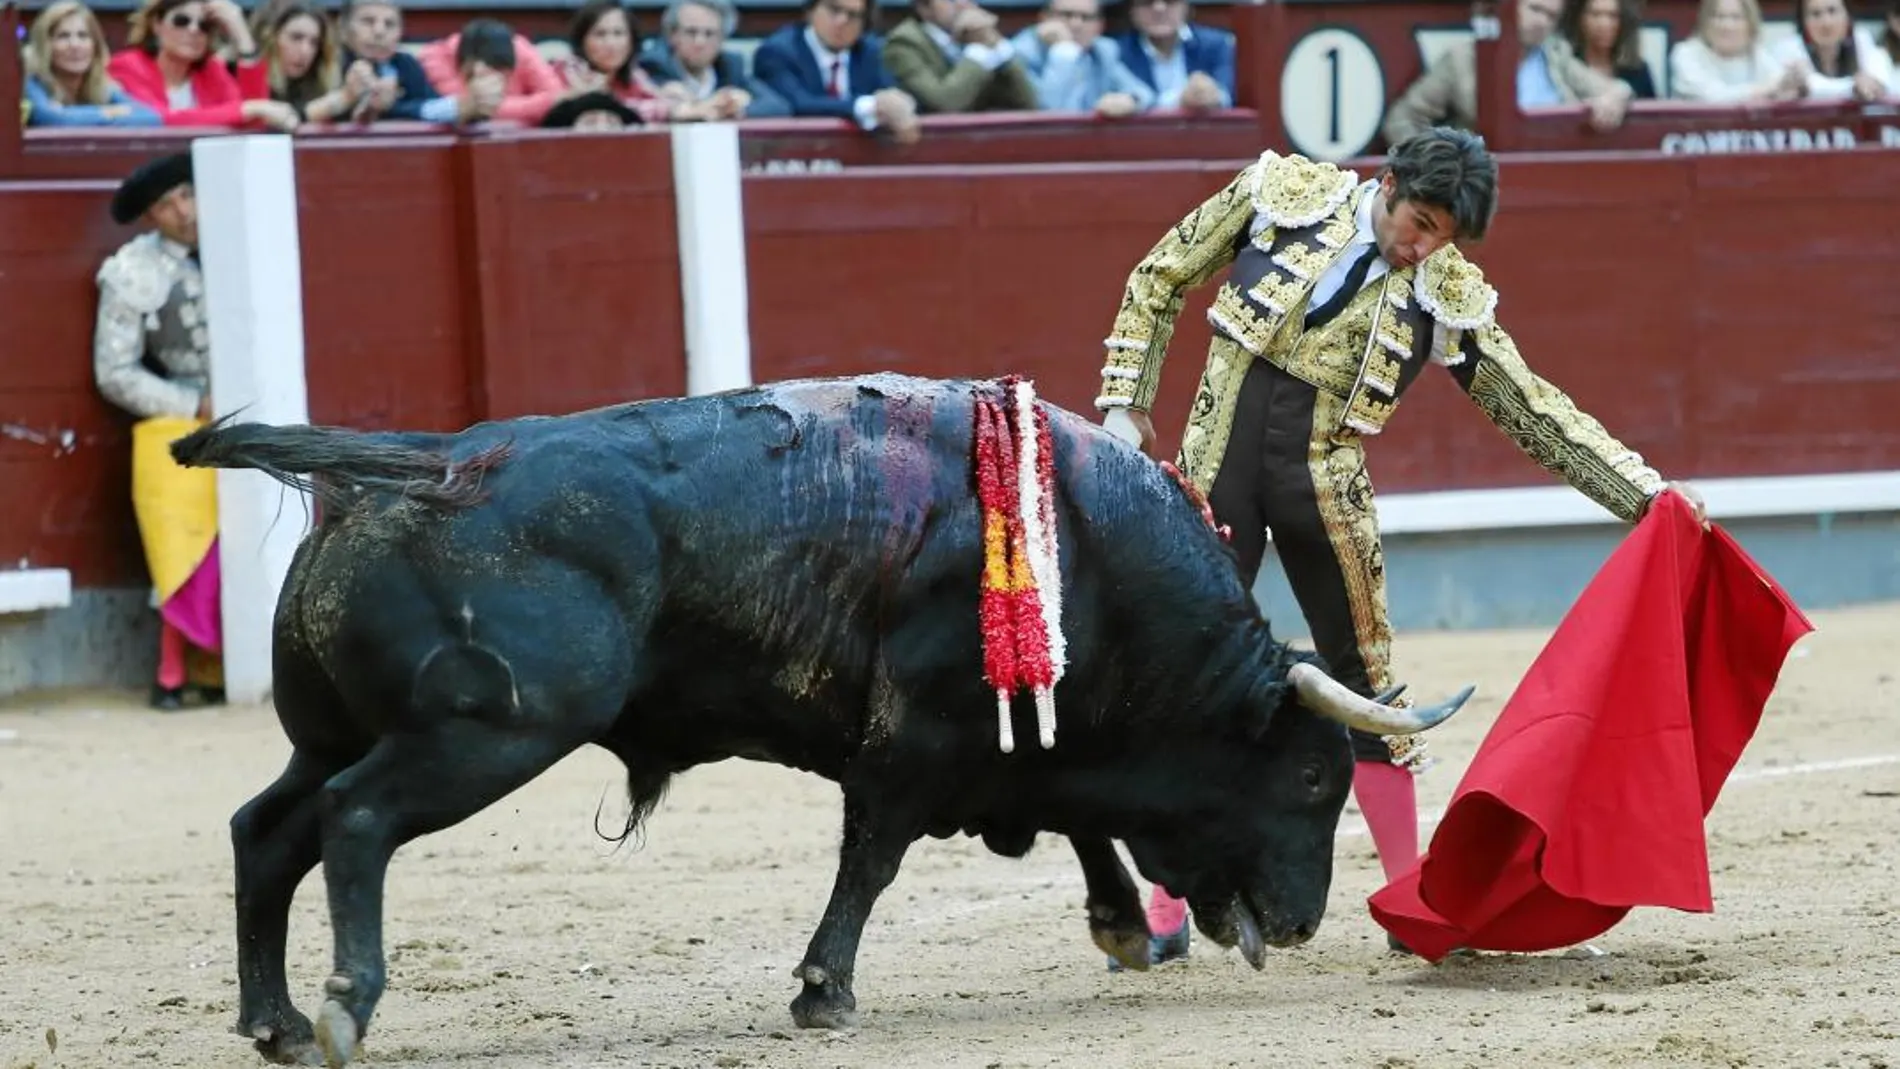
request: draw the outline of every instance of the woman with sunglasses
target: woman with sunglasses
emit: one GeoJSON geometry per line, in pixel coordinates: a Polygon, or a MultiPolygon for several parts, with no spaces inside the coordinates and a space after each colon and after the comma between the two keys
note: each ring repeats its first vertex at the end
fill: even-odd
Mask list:
{"type": "Polygon", "coordinates": [[[239,8],[230,0],[149,0],[129,18],[128,47],[112,56],[107,72],[128,94],[157,111],[169,126],[237,127],[254,124],[289,132],[299,123],[293,106],[269,98],[268,69],[239,8]],[[212,35],[229,42],[238,59],[230,65],[217,54],[212,35]]]}

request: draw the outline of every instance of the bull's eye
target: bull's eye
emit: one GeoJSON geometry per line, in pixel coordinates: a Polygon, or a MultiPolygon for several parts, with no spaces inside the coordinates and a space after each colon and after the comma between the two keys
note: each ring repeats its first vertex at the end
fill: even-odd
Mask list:
{"type": "Polygon", "coordinates": [[[1309,765],[1304,768],[1303,775],[1304,782],[1309,789],[1318,790],[1321,785],[1322,777],[1320,770],[1316,767],[1309,765]]]}

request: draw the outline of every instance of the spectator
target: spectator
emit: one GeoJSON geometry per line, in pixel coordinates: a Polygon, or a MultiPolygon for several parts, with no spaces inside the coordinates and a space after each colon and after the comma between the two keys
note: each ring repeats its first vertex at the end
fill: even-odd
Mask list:
{"type": "Polygon", "coordinates": [[[1156,108],[1210,109],[1232,107],[1235,89],[1236,41],[1232,33],[1210,25],[1192,22],[1188,0],[1130,0],[1130,18],[1134,28],[1116,37],[1121,57],[1130,70],[1154,91],[1156,108]]]}
{"type": "Polygon", "coordinates": [[[268,72],[241,12],[232,0],[149,0],[129,17],[128,47],[111,56],[106,73],[131,96],[155,110],[169,125],[237,127],[252,121],[282,131],[293,130],[299,122],[295,110],[287,104],[269,99],[268,72]],[[234,68],[215,55],[211,38],[214,32],[229,40],[237,56],[234,68]]]}
{"type": "Polygon", "coordinates": [[[921,111],[940,113],[1036,110],[1038,103],[1035,86],[1008,39],[1001,36],[996,15],[967,0],[912,0],[912,14],[891,31],[884,50],[885,64],[896,83],[918,101],[921,111]]]}
{"type": "Polygon", "coordinates": [[[267,12],[268,20],[255,30],[266,61],[272,98],[290,104],[304,121],[335,122],[349,119],[372,84],[361,77],[346,83],[341,74],[337,32],[323,13],[303,0],[273,5],[267,12]]]}
{"type": "Polygon", "coordinates": [[[1694,33],[1670,48],[1671,95],[1682,100],[1715,103],[1765,103],[1795,100],[1804,95],[1806,80],[1804,68],[1793,61],[1778,59],[1761,37],[1762,19],[1757,0],[1701,0],[1694,33]]]}
{"type": "Polygon", "coordinates": [[[685,102],[714,102],[715,111],[729,119],[791,116],[792,112],[786,99],[748,73],[746,59],[724,47],[738,21],[730,0],[670,0],[661,17],[662,37],[644,42],[638,63],[658,82],[661,94],[685,102]]]}
{"type": "Polygon", "coordinates": [[[1560,26],[1562,37],[1571,48],[1591,69],[1604,76],[1621,80],[1630,86],[1635,99],[1654,99],[1658,96],[1650,69],[1640,53],[1640,34],[1642,19],[1640,0],[1568,0],[1560,26]]]}
{"type": "Polygon", "coordinates": [[[361,96],[351,118],[365,122],[383,118],[416,122],[445,123],[474,121],[487,115],[471,93],[445,97],[436,92],[417,58],[400,49],[403,25],[402,12],[391,0],[344,0],[339,13],[343,51],[341,62],[347,81],[358,85],[361,96]]]}
{"type": "MultiPolygon", "coordinates": [[[[209,339],[205,320],[203,278],[196,253],[198,235],[190,153],[173,154],[141,166],[122,183],[109,205],[113,221],[123,226],[137,221],[151,228],[128,241],[103,263],[96,275],[99,297],[93,348],[94,379],[104,398],[138,419],[133,429],[133,501],[160,615],[160,656],[150,704],[161,711],[182,708],[188,672],[187,645],[209,652],[221,649],[220,581],[214,472],[187,472],[170,459],[167,444],[200,425],[210,416],[209,339]]],[[[203,697],[208,704],[223,701],[222,687],[204,686],[203,697]]]]}
{"type": "MultiPolygon", "coordinates": [[[[1521,108],[1582,102],[1587,106],[1592,126],[1602,131],[1618,128],[1625,117],[1632,92],[1630,85],[1591,70],[1553,30],[1560,14],[1556,0],[1518,0],[1517,27],[1521,54],[1516,75],[1516,99],[1521,108]]],[[[1465,40],[1445,50],[1390,108],[1382,131],[1387,142],[1394,145],[1434,125],[1449,125],[1468,129],[1475,126],[1477,107],[1476,41],[1465,40]]]]}
{"type": "Polygon", "coordinates": [[[531,125],[539,124],[553,105],[571,92],[528,39],[511,31],[503,22],[483,16],[469,21],[461,31],[425,45],[417,56],[433,88],[442,96],[457,97],[470,94],[470,118],[496,118],[531,125]]]}
{"type": "Polygon", "coordinates": [[[39,13],[31,27],[23,57],[24,72],[23,94],[28,106],[28,125],[63,126],[157,126],[163,121],[157,112],[132,98],[110,80],[106,74],[104,37],[97,16],[80,0],[57,0],[39,13]]]}
{"type": "Polygon", "coordinates": [[[788,101],[795,116],[828,116],[853,120],[866,130],[888,130],[898,143],[914,143],[920,135],[915,100],[903,90],[894,86],[882,60],[882,44],[865,26],[872,12],[867,0],[804,0],[804,20],[781,27],[758,44],[753,60],[756,77],[788,101]]]}
{"type": "Polygon", "coordinates": [[[1806,96],[1811,99],[1875,101],[1887,96],[1894,73],[1892,61],[1865,30],[1854,26],[1845,0],[1796,0],[1797,33],[1781,40],[1776,47],[1776,57],[1800,64],[1806,79],[1806,96]]]}
{"type": "Polygon", "coordinates": [[[1094,112],[1107,118],[1121,117],[1145,110],[1154,104],[1155,92],[1121,61],[1119,44],[1102,34],[1103,18],[1098,0],[1048,0],[1037,23],[1018,32],[1012,42],[1036,84],[1041,108],[1064,112],[1094,112]]]}
{"type": "MultiPolygon", "coordinates": [[[[648,75],[633,63],[637,44],[631,18],[619,0],[587,0],[577,10],[569,30],[570,55],[552,65],[567,89],[577,94],[607,92],[631,109],[642,123],[663,123],[676,119],[715,119],[712,109],[697,105],[684,105],[660,96],[648,75]]],[[[563,125],[574,125],[578,119],[597,125],[615,114],[612,110],[594,107],[573,113],[563,125]]]]}

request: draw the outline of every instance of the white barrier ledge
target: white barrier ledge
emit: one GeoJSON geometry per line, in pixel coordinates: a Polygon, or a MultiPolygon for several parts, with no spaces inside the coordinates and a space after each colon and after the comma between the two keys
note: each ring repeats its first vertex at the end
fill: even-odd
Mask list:
{"type": "Polygon", "coordinates": [[[71,604],[72,588],[70,572],[65,569],[43,568],[0,572],[0,614],[23,613],[67,607],[71,604]]]}
{"type": "MultiPolygon", "coordinates": [[[[217,415],[239,413],[242,420],[282,424],[307,423],[298,209],[292,140],[283,134],[198,138],[192,145],[211,357],[212,402],[217,415]]],[[[259,704],[270,694],[272,621],[277,597],[309,515],[306,500],[258,471],[218,471],[218,490],[225,690],[233,704],[259,704]]]]}
{"type": "Polygon", "coordinates": [[[752,372],[749,345],[749,308],[740,157],[736,124],[728,122],[678,124],[671,128],[671,136],[688,394],[698,395],[751,386],[752,372]]]}
{"type": "MultiPolygon", "coordinates": [[[[1619,524],[1615,517],[1567,485],[1507,489],[1383,494],[1376,500],[1383,534],[1398,534],[1619,524]]],[[[1687,480],[1702,493],[1712,520],[1864,512],[1900,511],[1900,471],[1816,475],[1687,480]]]]}

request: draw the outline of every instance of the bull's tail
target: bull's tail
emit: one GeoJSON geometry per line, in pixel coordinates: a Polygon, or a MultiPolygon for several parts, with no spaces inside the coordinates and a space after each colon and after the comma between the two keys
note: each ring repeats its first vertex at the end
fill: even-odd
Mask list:
{"type": "Polygon", "coordinates": [[[311,493],[327,505],[338,508],[364,490],[382,490],[439,508],[458,509],[481,502],[483,476],[505,460],[511,448],[505,441],[458,461],[445,449],[424,448],[401,440],[415,437],[319,426],[227,422],[228,416],[171,443],[172,457],[183,466],[257,470],[292,488],[311,493]]]}

